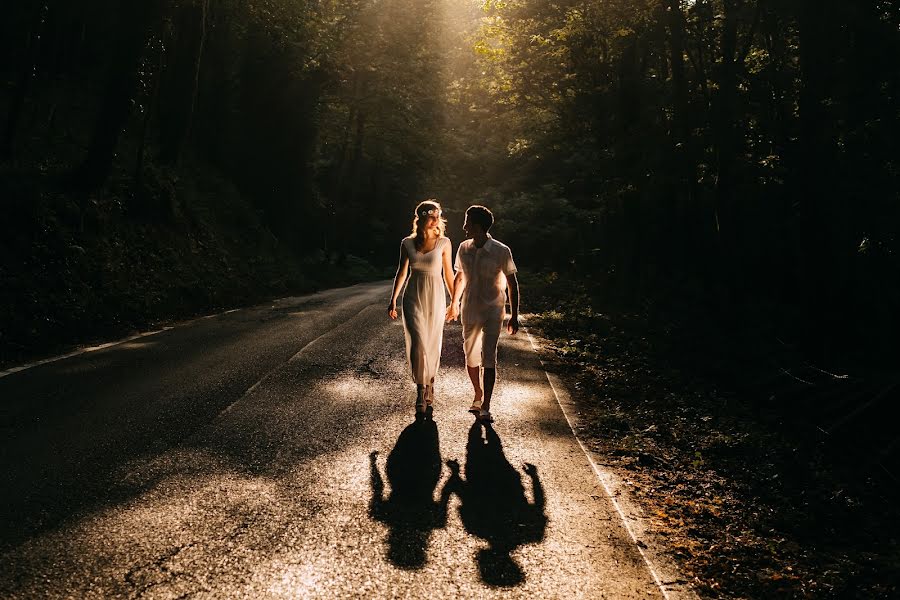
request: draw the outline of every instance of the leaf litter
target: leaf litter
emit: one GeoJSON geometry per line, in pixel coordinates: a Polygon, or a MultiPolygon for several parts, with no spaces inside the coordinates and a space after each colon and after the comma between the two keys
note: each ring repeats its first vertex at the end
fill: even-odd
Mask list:
{"type": "Polygon", "coordinates": [[[549,341],[553,356],[547,365],[568,380],[580,412],[578,436],[624,479],[632,483],[629,492],[651,518],[651,529],[666,540],[684,575],[702,597],[715,598],[887,598],[900,596],[900,506],[896,488],[863,453],[837,451],[823,440],[822,427],[801,414],[817,401],[802,397],[789,386],[803,386],[787,376],[772,375],[771,348],[761,346],[742,353],[723,351],[722,344],[736,342],[727,335],[667,321],[646,313],[604,310],[581,287],[560,293],[558,279],[551,286],[532,285],[530,303],[537,311],[528,318],[529,326],[549,341]]]}

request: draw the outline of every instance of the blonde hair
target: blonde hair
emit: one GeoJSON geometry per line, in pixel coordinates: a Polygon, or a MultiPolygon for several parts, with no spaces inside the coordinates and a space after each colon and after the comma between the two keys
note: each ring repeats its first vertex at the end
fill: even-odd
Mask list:
{"type": "Polygon", "coordinates": [[[439,237],[443,237],[445,233],[446,221],[441,215],[442,210],[438,201],[434,199],[428,199],[418,204],[415,210],[415,215],[412,224],[412,230],[411,234],[414,238],[414,242],[416,250],[421,250],[424,244],[424,229],[420,231],[419,224],[420,219],[427,220],[429,211],[434,210],[438,210],[438,219],[439,237]]]}

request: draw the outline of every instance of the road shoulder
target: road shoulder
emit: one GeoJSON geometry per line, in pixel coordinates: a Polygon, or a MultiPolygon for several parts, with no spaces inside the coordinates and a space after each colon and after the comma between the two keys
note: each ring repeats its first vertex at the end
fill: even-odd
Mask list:
{"type": "Polygon", "coordinates": [[[556,360],[549,348],[549,342],[535,331],[525,328],[524,332],[538,357],[554,395],[578,445],[589,461],[593,471],[645,562],[655,581],[666,598],[673,600],[692,600],[699,597],[692,588],[692,583],[683,576],[665,539],[655,531],[651,520],[642,506],[630,496],[629,489],[633,484],[621,470],[609,468],[607,457],[593,450],[580,439],[577,432],[584,424],[581,411],[574,399],[568,382],[546,366],[556,360]]]}

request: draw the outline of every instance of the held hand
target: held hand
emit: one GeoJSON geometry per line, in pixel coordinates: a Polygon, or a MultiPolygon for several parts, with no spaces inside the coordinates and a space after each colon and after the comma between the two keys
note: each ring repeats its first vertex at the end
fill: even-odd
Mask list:
{"type": "Polygon", "coordinates": [[[395,304],[394,305],[393,303],[389,305],[388,310],[388,316],[393,320],[397,320],[398,316],[397,310],[395,304]]]}
{"type": "Polygon", "coordinates": [[[445,321],[449,322],[457,320],[459,314],[458,307],[456,304],[452,304],[447,308],[446,314],[445,321]]]}
{"type": "Polygon", "coordinates": [[[511,335],[515,335],[518,331],[520,326],[517,315],[513,315],[510,319],[507,326],[507,332],[511,335]]]}

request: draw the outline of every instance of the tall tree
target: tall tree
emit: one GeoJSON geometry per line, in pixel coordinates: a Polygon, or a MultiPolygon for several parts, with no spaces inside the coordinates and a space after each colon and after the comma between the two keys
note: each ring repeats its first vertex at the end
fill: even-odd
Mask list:
{"type": "Polygon", "coordinates": [[[137,86],[138,72],[144,47],[153,27],[158,26],[167,0],[148,0],[131,4],[112,2],[109,7],[110,14],[116,15],[116,31],[106,83],[98,115],[85,158],[72,174],[70,180],[74,188],[82,190],[92,190],[100,186],[110,173],[118,141],[131,111],[131,102],[137,86]]]}

